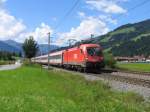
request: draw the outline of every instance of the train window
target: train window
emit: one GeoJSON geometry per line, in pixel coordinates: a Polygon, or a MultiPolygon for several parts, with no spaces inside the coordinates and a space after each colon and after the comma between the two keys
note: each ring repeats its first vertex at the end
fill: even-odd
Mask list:
{"type": "Polygon", "coordinates": [[[61,55],[53,55],[55,56],[50,56],[50,59],[61,59],[61,55]]]}
{"type": "Polygon", "coordinates": [[[89,47],[91,48],[87,48],[87,53],[92,56],[101,56],[102,54],[102,52],[100,48],[96,47],[89,47]]]}

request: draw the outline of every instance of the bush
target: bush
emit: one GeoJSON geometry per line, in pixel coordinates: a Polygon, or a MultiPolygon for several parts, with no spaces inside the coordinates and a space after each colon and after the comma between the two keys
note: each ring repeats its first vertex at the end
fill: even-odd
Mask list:
{"type": "Polygon", "coordinates": [[[29,59],[24,59],[23,61],[23,65],[27,66],[31,65],[31,63],[29,59]]]}
{"type": "Polygon", "coordinates": [[[115,68],[116,66],[116,61],[111,53],[106,53],[105,51],[104,56],[104,61],[106,66],[111,68],[115,68]]]}
{"type": "Polygon", "coordinates": [[[30,66],[35,67],[33,66],[39,67],[41,65],[36,63],[31,62],[31,60],[29,59],[24,59],[23,61],[23,65],[26,66],[30,66]]]}
{"type": "Polygon", "coordinates": [[[0,51],[0,60],[9,61],[15,61],[15,56],[16,58],[18,54],[17,53],[13,53],[5,51],[0,51]]]}

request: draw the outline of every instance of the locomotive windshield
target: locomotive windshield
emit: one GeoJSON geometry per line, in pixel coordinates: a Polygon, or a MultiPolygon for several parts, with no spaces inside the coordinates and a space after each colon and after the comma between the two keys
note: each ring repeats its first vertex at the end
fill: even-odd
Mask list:
{"type": "Polygon", "coordinates": [[[87,48],[87,53],[91,56],[101,56],[102,54],[102,52],[100,48],[96,47],[89,47],[91,48],[87,48]]]}

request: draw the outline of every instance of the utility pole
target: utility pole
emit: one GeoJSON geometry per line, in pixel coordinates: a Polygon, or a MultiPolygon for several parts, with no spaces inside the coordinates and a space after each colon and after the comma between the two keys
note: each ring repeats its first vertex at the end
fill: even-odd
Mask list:
{"type": "Polygon", "coordinates": [[[94,38],[94,34],[91,34],[91,39],[93,39],[94,38]]]}
{"type": "Polygon", "coordinates": [[[49,70],[50,62],[50,55],[49,57],[50,51],[49,53],[50,49],[50,31],[48,34],[48,68],[49,70]]]}

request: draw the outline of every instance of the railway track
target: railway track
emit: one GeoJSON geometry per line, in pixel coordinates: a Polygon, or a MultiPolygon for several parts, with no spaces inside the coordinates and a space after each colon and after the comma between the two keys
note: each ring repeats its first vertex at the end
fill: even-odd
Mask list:
{"type": "Polygon", "coordinates": [[[94,73],[90,74],[96,76],[109,80],[113,80],[127,83],[129,84],[138,85],[145,87],[150,88],[150,80],[143,79],[139,78],[137,78],[126,76],[114,75],[106,73],[96,74],[92,74],[94,73]]]}
{"type": "Polygon", "coordinates": [[[104,79],[105,80],[111,80],[118,81],[130,84],[137,85],[144,87],[150,88],[150,74],[149,76],[147,75],[132,74],[132,77],[130,74],[132,73],[128,74],[126,73],[125,75],[124,72],[109,70],[103,70],[99,73],[86,73],[70,70],[65,69],[54,67],[52,68],[57,69],[69,72],[79,73],[85,75],[89,75],[99,77],[104,79]]]}

